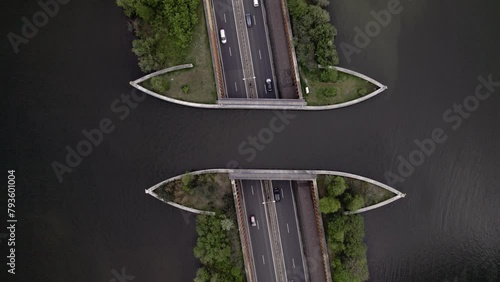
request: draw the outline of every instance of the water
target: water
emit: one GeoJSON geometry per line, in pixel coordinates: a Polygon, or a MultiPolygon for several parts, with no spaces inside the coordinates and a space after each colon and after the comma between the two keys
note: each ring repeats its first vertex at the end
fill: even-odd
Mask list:
{"type": "MultiPolygon", "coordinates": [[[[406,157],[416,148],[412,140],[428,138],[435,127],[445,128],[448,138],[405,182],[393,185],[408,196],[391,205],[366,214],[366,235],[371,281],[470,281],[495,281],[500,279],[499,160],[500,120],[498,92],[485,102],[454,132],[441,116],[445,111],[475,91],[477,76],[492,73],[499,81],[500,43],[496,32],[498,4],[493,1],[471,4],[465,1],[447,4],[430,1],[408,3],[401,14],[349,63],[341,55],[341,65],[364,73],[388,85],[389,89],[378,97],[349,108],[324,112],[297,112],[287,127],[250,162],[237,152],[239,144],[268,125],[275,113],[267,111],[223,111],[192,109],[167,103],[148,97],[122,121],[110,108],[115,99],[132,91],[127,82],[141,76],[135,57],[129,50],[132,38],[126,29],[126,19],[112,1],[71,1],[15,55],[5,36],[2,42],[2,81],[7,89],[2,109],[2,169],[16,168],[18,212],[16,281],[111,281],[114,269],[135,276],[135,281],[191,281],[199,264],[190,252],[196,240],[194,219],[144,194],[144,189],[162,180],[189,170],[225,167],[232,159],[245,168],[319,169],[341,170],[366,176],[384,182],[385,171],[397,171],[398,155],[406,157]],[[94,128],[107,116],[116,127],[73,172],[64,175],[60,184],[50,166],[53,161],[64,162],[66,145],[73,147],[84,138],[81,131],[94,128]]],[[[384,1],[341,1],[332,4],[333,20],[338,30],[337,44],[343,41],[351,43],[353,27],[364,25],[370,18],[369,11],[387,6],[384,1]]],[[[20,32],[22,16],[30,17],[41,8],[33,0],[6,4],[1,33],[20,32]]],[[[2,259],[7,252],[2,241],[2,259]]]]}

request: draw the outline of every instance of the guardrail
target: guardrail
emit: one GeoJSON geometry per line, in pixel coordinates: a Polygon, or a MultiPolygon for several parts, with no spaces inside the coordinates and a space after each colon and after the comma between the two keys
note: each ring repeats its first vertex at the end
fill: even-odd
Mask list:
{"type": "Polygon", "coordinates": [[[214,71],[216,78],[216,85],[219,98],[224,98],[225,94],[224,83],[222,71],[223,71],[221,66],[219,54],[217,31],[216,25],[213,21],[214,12],[213,5],[213,0],[204,0],[203,2],[205,14],[208,35],[209,35],[210,46],[212,57],[214,71]]]}
{"type": "Polygon", "coordinates": [[[280,0],[281,4],[284,22],[285,33],[287,38],[287,43],[290,60],[293,70],[293,79],[296,90],[297,97],[302,99],[302,91],[298,71],[298,66],[297,61],[295,56],[295,52],[293,44],[293,35],[291,29],[291,25],[286,0],[280,0]]]}
{"type": "Polygon", "coordinates": [[[323,267],[325,272],[325,276],[327,279],[327,281],[332,281],[331,272],[330,273],[328,254],[326,247],[326,241],[323,224],[322,218],[319,209],[319,196],[316,185],[316,180],[312,180],[310,185],[311,189],[315,215],[316,224],[321,247],[322,257],[323,255],[323,267]]]}

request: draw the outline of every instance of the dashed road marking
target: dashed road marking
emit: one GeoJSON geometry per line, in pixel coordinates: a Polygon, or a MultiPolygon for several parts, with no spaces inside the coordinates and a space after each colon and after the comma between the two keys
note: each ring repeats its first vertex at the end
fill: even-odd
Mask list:
{"type": "Polygon", "coordinates": [[[252,195],[254,195],[254,191],[253,186],[252,184],[251,187],[252,195]]]}
{"type": "Polygon", "coordinates": [[[229,53],[231,57],[232,55],[232,51],[230,46],[229,48],[229,53]]]}
{"type": "Polygon", "coordinates": [[[227,23],[226,16],[224,12],[224,22],[227,23]]]}
{"type": "Polygon", "coordinates": [[[292,257],[292,263],[294,269],[295,267],[295,262],[293,258],[292,257]]]}
{"type": "Polygon", "coordinates": [[[263,254],[262,256],[262,260],[264,265],[265,265],[265,259],[263,254]]]}
{"type": "Polygon", "coordinates": [[[236,82],[234,82],[235,88],[236,93],[238,90],[236,82]]]}
{"type": "Polygon", "coordinates": [[[259,56],[260,60],[262,60],[261,51],[259,48],[259,56]]]}
{"type": "Polygon", "coordinates": [[[288,223],[286,224],[288,233],[290,233],[289,227],[288,223]]]}

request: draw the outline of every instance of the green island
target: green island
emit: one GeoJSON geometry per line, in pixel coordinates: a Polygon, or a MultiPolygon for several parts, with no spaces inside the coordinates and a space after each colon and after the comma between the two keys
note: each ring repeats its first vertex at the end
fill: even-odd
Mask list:
{"type": "MultiPolygon", "coordinates": [[[[199,259],[203,266],[196,273],[195,282],[216,281],[246,281],[246,279],[231,182],[228,173],[209,173],[199,174],[187,173],[179,177],[161,184],[153,192],[161,199],[212,214],[198,214],[196,227],[198,238],[194,253],[195,257],[199,259]]],[[[364,220],[361,215],[348,213],[383,202],[395,196],[394,193],[369,182],[347,177],[332,175],[318,174],[316,180],[319,199],[319,210],[321,214],[326,238],[328,255],[333,281],[348,282],[366,281],[369,277],[366,254],[367,247],[364,242],[364,220]]]]}
{"type": "Polygon", "coordinates": [[[216,215],[197,215],[196,228],[198,237],[194,252],[195,257],[199,259],[203,266],[196,272],[195,282],[216,281],[245,281],[243,260],[234,203],[229,176],[223,173],[202,174],[196,175],[188,173],[178,179],[160,186],[154,192],[162,199],[200,210],[214,211],[216,215]]]}
{"type": "Polygon", "coordinates": [[[355,282],[366,281],[369,277],[366,254],[366,246],[363,241],[364,235],[364,220],[362,216],[358,214],[345,215],[345,211],[354,211],[364,207],[379,203],[395,196],[395,194],[373,184],[367,182],[340,176],[322,175],[317,177],[318,191],[320,197],[319,208],[323,216],[323,222],[325,226],[330,263],[332,271],[333,280],[343,282],[355,282]]]}
{"type": "Polygon", "coordinates": [[[314,0],[310,1],[302,0],[288,0],[288,5],[294,39],[296,56],[300,71],[301,84],[303,88],[304,97],[308,105],[315,106],[337,104],[360,98],[376,90],[377,86],[359,77],[339,71],[335,67],[339,62],[338,54],[334,43],[334,39],[337,33],[336,29],[330,22],[330,15],[325,9],[329,4],[329,0],[314,0]],[[306,94],[305,86],[309,87],[309,94],[306,94]]]}
{"type": "Polygon", "coordinates": [[[132,51],[138,56],[139,66],[143,72],[147,73],[182,64],[192,63],[194,68],[181,70],[156,76],[143,82],[142,86],[164,96],[190,102],[214,104],[217,98],[208,37],[203,6],[199,0],[117,0],[118,6],[122,7],[126,16],[130,18],[128,28],[137,37],[133,42],[132,51]]]}

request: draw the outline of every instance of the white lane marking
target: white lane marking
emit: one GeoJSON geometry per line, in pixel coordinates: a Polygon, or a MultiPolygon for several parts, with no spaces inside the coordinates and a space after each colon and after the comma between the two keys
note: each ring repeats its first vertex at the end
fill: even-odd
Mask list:
{"type": "Polygon", "coordinates": [[[260,227],[258,219],[257,221],[257,227],[259,231],[260,229],[260,227]]]}
{"type": "Polygon", "coordinates": [[[283,187],[281,190],[282,198],[284,198],[284,194],[283,187]]]}
{"type": "Polygon", "coordinates": [[[224,12],[224,22],[227,23],[226,16],[224,12]]]}
{"type": "Polygon", "coordinates": [[[253,17],[254,21],[254,25],[256,25],[257,21],[256,23],[256,19],[255,14],[253,17]]]}
{"type": "Polygon", "coordinates": [[[287,228],[287,232],[290,233],[289,227],[288,223],[286,224],[287,228]]]}
{"type": "Polygon", "coordinates": [[[252,195],[254,195],[254,191],[253,186],[252,184],[251,187],[252,195]]]}
{"type": "Polygon", "coordinates": [[[292,260],[293,268],[295,268],[295,263],[293,257],[292,260]]]}
{"type": "Polygon", "coordinates": [[[262,255],[262,259],[264,266],[265,264],[265,262],[264,255],[262,255]]]}
{"type": "Polygon", "coordinates": [[[259,56],[260,60],[262,60],[261,51],[259,48],[259,56]]]}
{"type": "Polygon", "coordinates": [[[229,48],[229,53],[231,57],[232,55],[232,51],[230,46],[229,48]]]}
{"type": "Polygon", "coordinates": [[[236,92],[238,91],[237,85],[235,81],[234,83],[236,92]]]}

